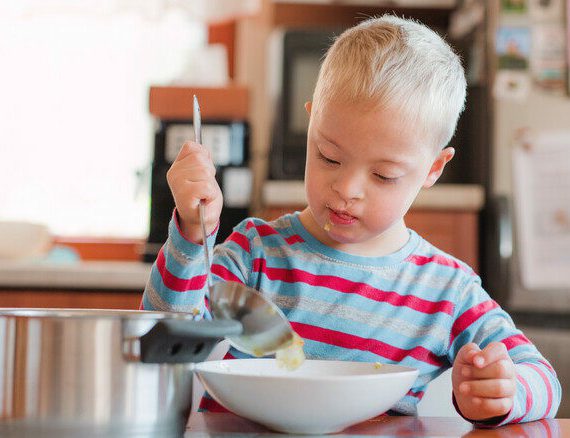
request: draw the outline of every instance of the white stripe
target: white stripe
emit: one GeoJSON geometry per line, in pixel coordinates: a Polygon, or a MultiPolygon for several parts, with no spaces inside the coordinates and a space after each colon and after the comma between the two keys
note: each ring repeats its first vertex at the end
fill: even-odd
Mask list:
{"type": "MultiPolygon", "coordinates": [[[[175,304],[164,301],[158,292],[150,282],[146,286],[145,293],[147,298],[151,304],[154,310],[176,312],[192,313],[195,307],[187,304],[175,304]]],[[[203,308],[204,304],[202,303],[198,308],[199,311],[202,307],[201,313],[203,313],[203,308]]],[[[196,320],[201,319],[201,317],[199,316],[195,318],[196,320]]]]}
{"type": "MultiPolygon", "coordinates": [[[[446,276],[435,276],[431,273],[424,275],[419,275],[405,271],[399,268],[395,270],[393,266],[385,266],[381,267],[377,266],[353,264],[326,257],[322,255],[286,245],[278,247],[266,247],[262,249],[267,257],[289,259],[297,261],[298,260],[306,264],[322,265],[322,258],[333,264],[366,271],[371,272],[377,272],[384,280],[402,282],[410,285],[431,288],[439,291],[444,290],[451,290],[458,289],[461,283],[464,279],[462,275],[446,276]]],[[[261,246],[261,241],[257,236],[252,242],[257,246],[261,246]]]]}
{"type": "Polygon", "coordinates": [[[165,259],[169,255],[173,257],[176,261],[176,262],[182,266],[185,266],[195,259],[177,249],[172,240],[169,237],[166,244],[165,259]]]}
{"type": "Polygon", "coordinates": [[[293,297],[278,295],[274,295],[272,298],[280,307],[290,309],[298,309],[304,311],[325,315],[329,317],[333,316],[341,319],[353,321],[371,327],[387,329],[407,337],[411,339],[419,337],[429,336],[435,338],[445,346],[449,337],[449,331],[440,325],[431,325],[427,327],[414,325],[410,321],[406,321],[398,318],[393,318],[361,310],[345,305],[320,301],[305,297],[293,297]]]}

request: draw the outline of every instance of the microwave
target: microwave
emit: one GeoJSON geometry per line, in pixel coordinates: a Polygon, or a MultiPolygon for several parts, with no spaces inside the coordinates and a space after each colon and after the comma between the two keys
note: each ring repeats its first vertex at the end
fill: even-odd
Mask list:
{"type": "MultiPolygon", "coordinates": [[[[310,28],[282,28],[274,31],[270,39],[270,56],[268,65],[269,77],[269,88],[274,114],[270,149],[269,180],[304,180],[304,175],[307,134],[309,118],[304,107],[305,102],[312,100],[312,95],[322,61],[327,50],[344,28],[334,27],[310,28]]],[[[456,155],[439,180],[443,183],[464,184],[484,184],[489,178],[489,139],[491,128],[490,122],[491,114],[487,103],[489,90],[485,84],[469,83],[465,110],[460,118],[455,134],[448,145],[456,148],[456,155]]],[[[469,54],[474,43],[469,41],[448,41],[467,63],[470,59],[469,54]]],[[[431,24],[431,29],[445,36],[445,29],[431,24]]]]}
{"type": "Polygon", "coordinates": [[[341,28],[321,29],[287,29],[276,29],[270,37],[269,86],[274,108],[274,118],[271,139],[269,171],[269,178],[277,180],[297,180],[304,179],[305,157],[308,123],[309,119],[304,106],[306,102],[311,100],[321,62],[328,48],[332,44],[334,37],[342,32],[341,28]]]}

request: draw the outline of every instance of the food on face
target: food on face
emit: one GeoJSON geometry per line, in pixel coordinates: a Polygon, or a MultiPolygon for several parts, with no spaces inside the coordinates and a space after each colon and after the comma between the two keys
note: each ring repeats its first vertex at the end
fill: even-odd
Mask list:
{"type": "Polygon", "coordinates": [[[331,229],[332,225],[329,221],[327,221],[324,226],[324,230],[328,232],[331,229]]]}
{"type": "Polygon", "coordinates": [[[293,333],[293,342],[289,346],[279,350],[276,353],[276,360],[279,367],[284,368],[290,371],[297,369],[305,360],[305,356],[303,350],[304,341],[297,333],[293,333]]]}

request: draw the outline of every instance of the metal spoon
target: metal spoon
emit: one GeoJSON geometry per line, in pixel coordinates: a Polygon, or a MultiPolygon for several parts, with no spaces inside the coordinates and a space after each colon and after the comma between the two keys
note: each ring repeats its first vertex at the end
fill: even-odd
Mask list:
{"type": "MultiPolygon", "coordinates": [[[[242,352],[256,356],[263,356],[271,354],[292,344],[294,333],[288,320],[277,306],[258,291],[248,287],[238,282],[224,281],[213,284],[211,278],[211,268],[204,217],[205,202],[201,201],[199,205],[199,211],[204,250],[207,284],[210,294],[210,307],[214,318],[238,320],[243,326],[243,334],[232,336],[227,338],[234,347],[242,352]]],[[[201,120],[199,102],[194,94],[193,122],[196,142],[201,144],[201,120]]]]}

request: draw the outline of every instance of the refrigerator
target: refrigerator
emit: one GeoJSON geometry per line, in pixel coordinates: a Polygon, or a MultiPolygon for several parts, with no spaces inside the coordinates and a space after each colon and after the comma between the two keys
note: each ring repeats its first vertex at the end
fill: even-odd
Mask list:
{"type": "MultiPolygon", "coordinates": [[[[511,315],[516,323],[555,367],[566,395],[570,390],[570,284],[564,277],[570,278],[570,259],[566,259],[570,251],[570,175],[570,103],[568,65],[570,40],[568,31],[570,0],[551,1],[528,0],[524,2],[495,1],[483,2],[463,2],[467,4],[479,3],[485,7],[484,26],[486,35],[484,52],[485,81],[488,85],[490,155],[486,193],[486,205],[481,220],[482,270],[481,274],[485,288],[511,315]],[[560,214],[565,215],[567,224],[556,231],[545,225],[549,215],[548,206],[558,202],[560,214]],[[549,161],[543,157],[552,144],[558,153],[549,161]],[[553,268],[552,273],[540,272],[539,265],[533,267],[533,263],[544,263],[544,270],[553,268]],[[542,192],[536,192],[540,187],[549,187],[542,192]],[[550,252],[544,243],[552,245],[550,252]]],[[[558,417],[570,416],[570,402],[563,399],[558,417]]]]}

